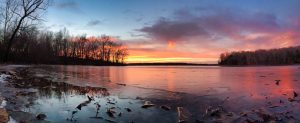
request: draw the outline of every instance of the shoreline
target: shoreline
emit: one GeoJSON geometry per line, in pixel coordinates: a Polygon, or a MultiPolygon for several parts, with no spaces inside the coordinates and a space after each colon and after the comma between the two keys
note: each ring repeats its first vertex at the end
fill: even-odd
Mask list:
{"type": "Polygon", "coordinates": [[[274,65],[228,65],[210,64],[203,64],[185,63],[131,63],[119,65],[91,65],[73,64],[29,64],[23,63],[25,64],[7,63],[0,63],[0,66],[18,65],[22,65],[37,66],[71,66],[89,66],[110,67],[110,66],[114,67],[118,67],[135,66],[196,66],[219,67],[266,67],[289,66],[300,66],[300,64],[292,64],[274,65]]]}

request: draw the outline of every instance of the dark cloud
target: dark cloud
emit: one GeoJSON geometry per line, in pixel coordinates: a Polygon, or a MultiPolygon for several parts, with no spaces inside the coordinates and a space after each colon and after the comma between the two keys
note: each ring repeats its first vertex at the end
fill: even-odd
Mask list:
{"type": "Polygon", "coordinates": [[[137,30],[143,33],[152,38],[160,39],[160,41],[164,41],[173,40],[177,41],[186,40],[187,38],[194,37],[194,39],[200,39],[198,41],[206,41],[201,39],[211,39],[216,37],[223,38],[227,38],[235,40],[244,40],[245,35],[249,33],[277,33],[282,31],[282,25],[278,23],[278,18],[274,14],[259,12],[252,12],[240,10],[234,9],[236,10],[221,8],[206,8],[208,9],[203,8],[195,10],[187,9],[182,9],[174,12],[172,19],[161,18],[153,24],[149,26],[146,26],[137,30]]]}
{"type": "Polygon", "coordinates": [[[91,20],[93,21],[89,21],[87,24],[87,26],[94,26],[98,25],[102,23],[100,20],[91,20]]]}
{"type": "Polygon", "coordinates": [[[61,3],[59,3],[58,2],[57,7],[62,8],[74,8],[78,7],[78,4],[74,1],[65,1],[61,3]]]}
{"type": "Polygon", "coordinates": [[[66,0],[68,1],[57,2],[56,6],[57,8],[70,10],[70,11],[78,13],[82,13],[82,11],[79,6],[78,3],[72,0],[66,0]]]}
{"type": "Polygon", "coordinates": [[[208,34],[197,22],[191,21],[174,21],[163,18],[160,18],[156,23],[151,26],[147,26],[142,28],[143,29],[139,29],[139,31],[146,33],[151,37],[161,39],[166,41],[173,40],[178,40],[186,38],[192,36],[207,36],[208,34]]]}

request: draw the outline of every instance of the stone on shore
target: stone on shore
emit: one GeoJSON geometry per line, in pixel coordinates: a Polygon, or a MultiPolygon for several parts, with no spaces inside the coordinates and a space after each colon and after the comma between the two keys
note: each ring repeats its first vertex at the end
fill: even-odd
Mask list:
{"type": "Polygon", "coordinates": [[[0,123],[7,123],[9,120],[9,116],[7,112],[4,108],[0,108],[0,123]]]}

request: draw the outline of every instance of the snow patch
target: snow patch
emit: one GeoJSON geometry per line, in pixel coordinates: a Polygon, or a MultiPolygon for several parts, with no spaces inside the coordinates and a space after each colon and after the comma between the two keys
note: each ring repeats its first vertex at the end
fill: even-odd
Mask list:
{"type": "Polygon", "coordinates": [[[7,77],[11,76],[6,74],[1,74],[0,77],[0,83],[3,83],[7,81],[4,81],[8,78],[7,77]]]}
{"type": "Polygon", "coordinates": [[[8,123],[19,123],[11,117],[9,117],[9,119],[8,123]]]}
{"type": "Polygon", "coordinates": [[[7,101],[5,100],[3,100],[0,106],[0,108],[4,108],[7,104],[7,101]]]}

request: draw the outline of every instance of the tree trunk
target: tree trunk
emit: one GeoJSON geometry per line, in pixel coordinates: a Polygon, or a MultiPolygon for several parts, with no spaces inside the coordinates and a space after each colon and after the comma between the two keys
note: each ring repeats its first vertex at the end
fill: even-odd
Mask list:
{"type": "Polygon", "coordinates": [[[8,43],[5,54],[4,58],[4,62],[7,62],[9,57],[10,50],[13,43],[13,41],[15,37],[21,26],[22,22],[25,18],[26,17],[22,17],[19,21],[17,26],[10,38],[8,42],[8,43]]]}

